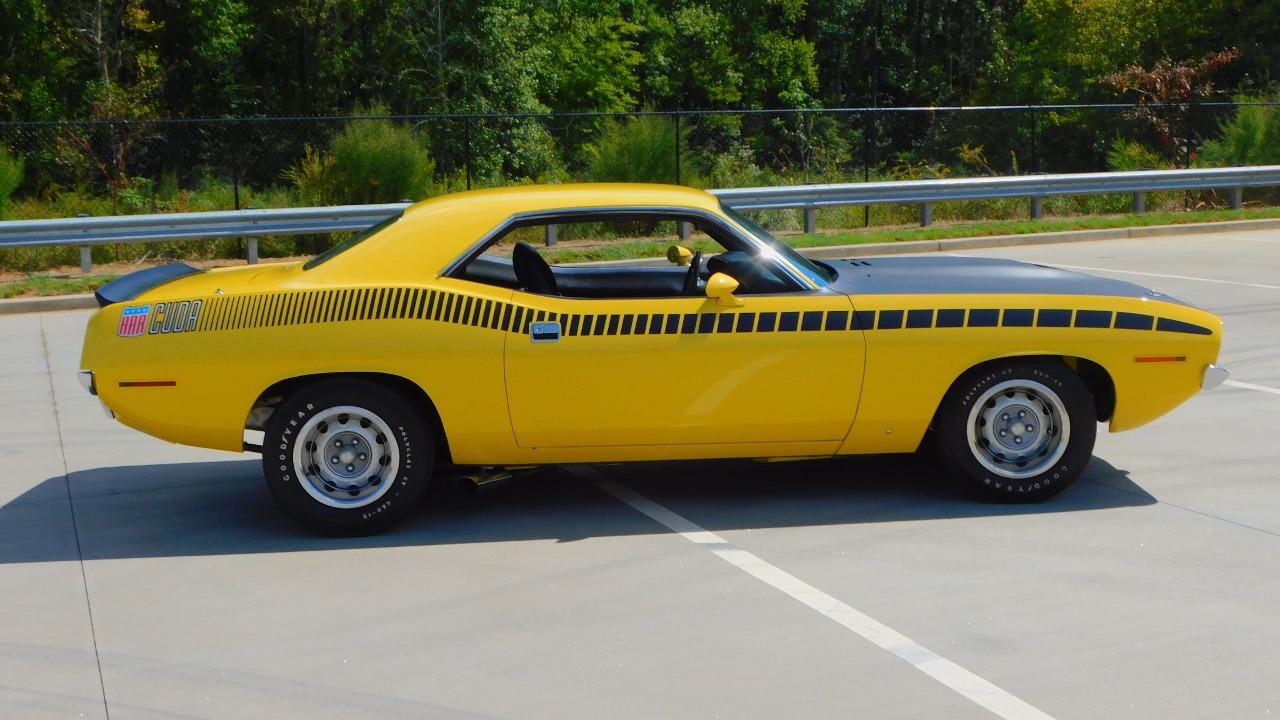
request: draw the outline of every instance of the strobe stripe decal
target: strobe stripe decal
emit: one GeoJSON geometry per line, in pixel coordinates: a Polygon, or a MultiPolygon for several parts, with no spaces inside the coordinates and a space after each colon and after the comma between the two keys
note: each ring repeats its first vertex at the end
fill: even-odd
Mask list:
{"type": "Polygon", "coordinates": [[[990,307],[917,309],[774,311],[734,310],[693,313],[558,313],[468,294],[421,288],[388,287],[330,290],[306,290],[239,296],[215,295],[204,299],[166,302],[167,308],[200,308],[185,323],[174,323],[172,333],[210,332],[338,322],[411,319],[476,327],[494,331],[528,334],[532,322],[559,321],[563,337],[589,337],[629,335],[722,334],[929,330],[960,328],[1077,328],[1212,335],[1212,329],[1191,323],[1135,312],[1063,308],[990,307]]]}

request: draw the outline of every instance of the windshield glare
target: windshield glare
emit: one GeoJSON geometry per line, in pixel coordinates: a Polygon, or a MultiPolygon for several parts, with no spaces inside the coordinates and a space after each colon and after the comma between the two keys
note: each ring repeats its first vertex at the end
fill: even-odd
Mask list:
{"type": "Polygon", "coordinates": [[[721,210],[756,238],[765,243],[772,252],[784,259],[820,287],[826,286],[832,278],[829,271],[809,260],[784,243],[749,217],[721,203],[721,210]]]}

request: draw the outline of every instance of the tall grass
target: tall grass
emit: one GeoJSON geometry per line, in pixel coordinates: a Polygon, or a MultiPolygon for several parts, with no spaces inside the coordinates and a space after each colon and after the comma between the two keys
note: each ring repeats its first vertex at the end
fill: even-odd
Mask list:
{"type": "Polygon", "coordinates": [[[0,146],[0,218],[4,218],[9,198],[22,181],[24,172],[24,162],[19,158],[14,157],[5,147],[0,146]]]}

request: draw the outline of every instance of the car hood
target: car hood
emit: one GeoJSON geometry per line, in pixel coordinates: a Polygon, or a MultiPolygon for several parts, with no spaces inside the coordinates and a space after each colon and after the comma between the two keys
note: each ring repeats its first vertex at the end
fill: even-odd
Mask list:
{"type": "Polygon", "coordinates": [[[1036,264],[999,258],[929,255],[925,256],[892,256],[826,261],[839,275],[829,286],[834,290],[852,295],[887,294],[1051,294],[1113,296],[1155,299],[1183,304],[1180,300],[1137,284],[1036,264]]]}

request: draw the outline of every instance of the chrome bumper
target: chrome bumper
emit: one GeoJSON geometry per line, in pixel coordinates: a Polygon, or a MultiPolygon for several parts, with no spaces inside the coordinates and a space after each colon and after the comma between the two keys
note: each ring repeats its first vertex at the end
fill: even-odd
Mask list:
{"type": "MultiPolygon", "coordinates": [[[[78,379],[83,388],[93,396],[97,396],[96,380],[93,371],[87,370],[82,370],[77,373],[78,379]]],[[[114,412],[99,398],[101,407],[105,415],[110,419],[115,419],[114,412]]]]}
{"type": "Polygon", "coordinates": [[[1213,364],[1208,364],[1203,373],[1201,387],[1202,390],[1211,390],[1219,386],[1228,379],[1229,373],[1226,369],[1213,364]]]}

